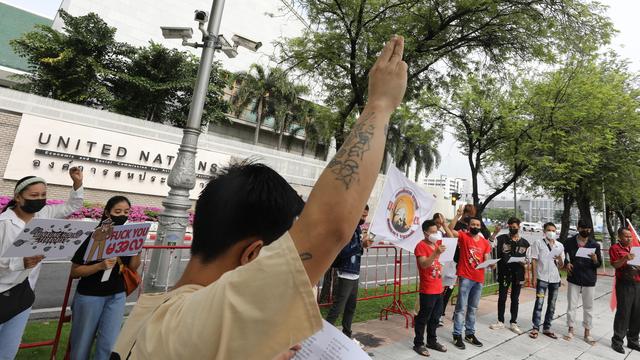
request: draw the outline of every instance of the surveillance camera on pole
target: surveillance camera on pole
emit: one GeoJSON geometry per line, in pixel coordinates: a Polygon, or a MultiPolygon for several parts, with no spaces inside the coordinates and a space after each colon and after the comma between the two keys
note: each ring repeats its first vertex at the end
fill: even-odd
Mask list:
{"type": "Polygon", "coordinates": [[[239,46],[243,47],[253,52],[255,52],[262,46],[262,42],[257,42],[241,36],[236,34],[234,34],[232,38],[233,43],[234,41],[234,45],[236,48],[239,46]]]}

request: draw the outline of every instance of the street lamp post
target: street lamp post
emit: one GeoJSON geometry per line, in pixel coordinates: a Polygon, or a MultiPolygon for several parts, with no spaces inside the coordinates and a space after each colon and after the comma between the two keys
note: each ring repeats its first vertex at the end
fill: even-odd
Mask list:
{"type": "MultiPolygon", "coordinates": [[[[190,191],[195,187],[195,158],[198,140],[200,134],[202,113],[208,88],[215,50],[219,41],[219,30],[225,0],[214,0],[212,6],[206,33],[203,37],[203,47],[188,116],[177,158],[168,177],[168,183],[170,190],[166,199],[162,202],[164,209],[158,218],[158,225],[156,245],[164,245],[173,246],[183,244],[186,228],[188,224],[188,211],[191,207],[191,202],[189,198],[190,191]]],[[[181,251],[157,250],[153,252],[149,272],[144,285],[147,292],[166,288],[174,284],[179,274],[179,264],[181,256],[181,251]]]]}

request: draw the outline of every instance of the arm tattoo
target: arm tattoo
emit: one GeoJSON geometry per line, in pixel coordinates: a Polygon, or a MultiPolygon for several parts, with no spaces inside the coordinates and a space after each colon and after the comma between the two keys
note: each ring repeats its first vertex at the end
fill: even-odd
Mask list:
{"type": "Polygon", "coordinates": [[[302,261],[310,260],[312,258],[312,254],[308,252],[302,252],[304,253],[300,253],[299,255],[302,261]]]}
{"type": "Polygon", "coordinates": [[[359,169],[360,165],[359,161],[363,159],[365,153],[371,149],[370,142],[374,134],[375,126],[366,122],[373,117],[376,113],[370,113],[363,116],[363,118],[355,124],[352,131],[347,139],[330,163],[329,162],[328,167],[336,176],[336,180],[341,181],[347,190],[354,181],[358,181],[359,169]]]}

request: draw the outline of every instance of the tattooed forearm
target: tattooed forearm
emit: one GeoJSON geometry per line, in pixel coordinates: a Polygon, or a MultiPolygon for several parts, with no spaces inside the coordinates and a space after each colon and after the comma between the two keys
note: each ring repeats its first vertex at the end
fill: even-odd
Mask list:
{"type": "Polygon", "coordinates": [[[366,122],[376,114],[370,113],[367,114],[355,124],[349,136],[328,166],[328,167],[336,176],[336,180],[343,182],[347,190],[353,182],[358,180],[360,162],[366,152],[370,150],[370,143],[374,134],[375,126],[366,122]]]}
{"type": "Polygon", "coordinates": [[[310,260],[313,257],[311,253],[307,252],[302,252],[304,253],[300,253],[299,255],[302,261],[310,260]]]}

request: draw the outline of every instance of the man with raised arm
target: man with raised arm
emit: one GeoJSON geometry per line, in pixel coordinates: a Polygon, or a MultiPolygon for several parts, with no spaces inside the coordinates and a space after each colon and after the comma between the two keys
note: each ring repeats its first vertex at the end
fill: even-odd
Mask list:
{"type": "Polygon", "coordinates": [[[322,321],[310,284],[316,284],[351,237],[375,182],[381,165],[390,115],[402,101],[407,83],[407,66],[403,59],[404,38],[395,35],[385,46],[369,74],[368,102],[343,145],[317,181],[302,212],[303,204],[296,192],[281,176],[265,165],[249,163],[231,165],[210,181],[201,194],[196,204],[191,257],[183,275],[173,290],[165,294],[146,294],[141,296],[124,326],[116,345],[114,357],[125,359],[270,359],[321,329],[322,321]]]}

